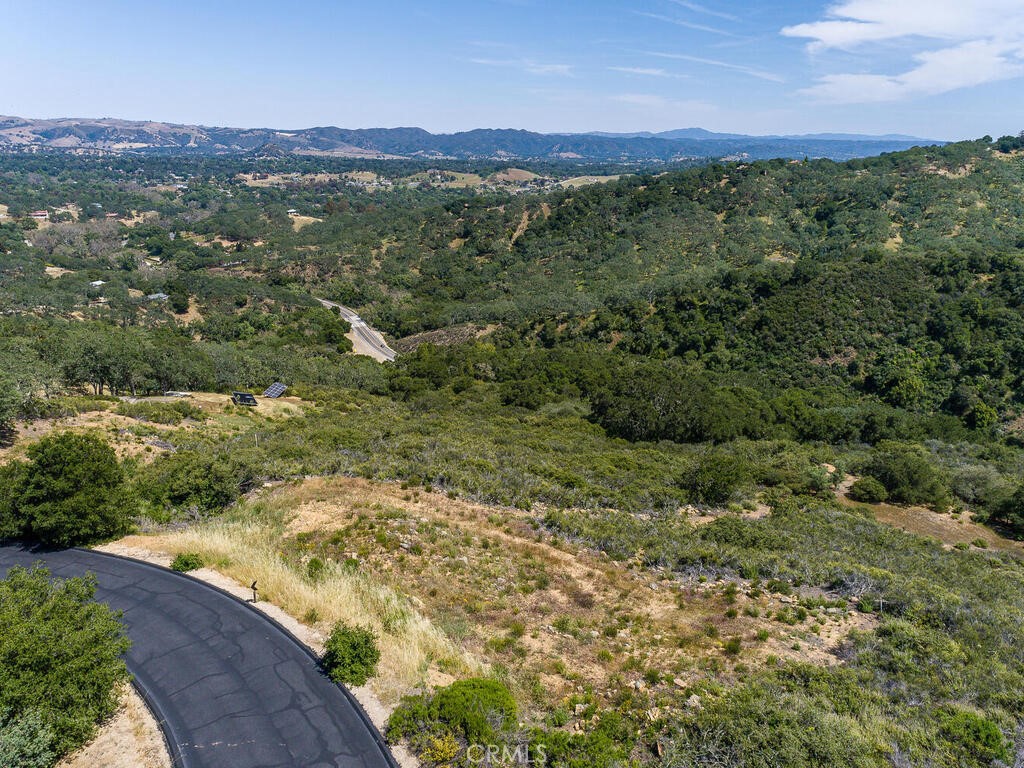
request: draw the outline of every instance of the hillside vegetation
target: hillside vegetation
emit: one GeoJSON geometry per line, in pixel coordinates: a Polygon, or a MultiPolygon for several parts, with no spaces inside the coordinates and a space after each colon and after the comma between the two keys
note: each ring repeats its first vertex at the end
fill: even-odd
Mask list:
{"type": "MultiPolygon", "coordinates": [[[[451,186],[416,164],[271,158],[2,158],[0,202],[17,215],[0,221],[0,418],[8,444],[4,473],[23,478],[47,450],[29,447],[47,430],[99,433],[116,448],[118,491],[136,499],[135,522],[176,553],[197,553],[229,573],[260,562],[298,618],[355,620],[382,638],[378,687],[393,699],[410,692],[392,719],[391,738],[408,740],[427,764],[447,765],[481,737],[544,751],[547,765],[848,766],[992,766],[1024,760],[1024,659],[1020,655],[1024,581],[1019,546],[996,536],[1024,539],[1024,455],[1020,433],[1024,393],[1024,141],[1007,138],[920,149],[845,163],[776,161],[710,165],[551,191],[451,186]],[[349,354],[348,325],[314,298],[339,300],[382,329],[405,353],[390,365],[349,354]],[[246,411],[214,392],[262,388],[276,379],[288,383],[290,399],[246,411]],[[927,538],[884,524],[897,510],[910,531],[990,525],[987,536],[927,538]],[[359,590],[372,597],[344,611],[329,608],[329,597],[359,590]],[[195,391],[191,401],[152,396],[168,390],[195,391]],[[52,212],[41,224],[20,215],[38,207],[52,212]],[[495,709],[484,723],[467,712],[477,705],[495,709]],[[263,172],[281,180],[251,184],[263,172]]],[[[29,537],[45,529],[21,512],[43,501],[0,488],[0,521],[29,537]]],[[[468,164],[441,170],[488,178],[501,168],[468,164]]]]}

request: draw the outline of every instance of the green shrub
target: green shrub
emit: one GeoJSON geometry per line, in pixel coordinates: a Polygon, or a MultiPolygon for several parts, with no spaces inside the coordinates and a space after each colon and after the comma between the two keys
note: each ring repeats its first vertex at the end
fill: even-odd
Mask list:
{"type": "Polygon", "coordinates": [[[323,659],[324,668],[334,681],[348,685],[364,685],[375,673],[381,655],[373,632],[365,628],[349,626],[340,621],[332,630],[325,645],[325,653],[323,659]]]}
{"type": "Polygon", "coordinates": [[[13,502],[15,516],[22,521],[23,533],[49,545],[70,546],[86,544],[121,535],[128,531],[137,506],[125,489],[123,470],[113,449],[103,440],[95,436],[64,433],[46,437],[28,449],[29,462],[20,480],[20,490],[13,502]]]}
{"type": "Polygon", "coordinates": [[[313,556],[308,562],[306,566],[306,570],[307,578],[311,581],[316,582],[322,577],[326,568],[325,562],[321,558],[313,556]]]}
{"type": "Polygon", "coordinates": [[[747,470],[742,462],[733,456],[722,452],[710,451],[697,459],[681,476],[680,485],[690,493],[691,499],[695,502],[705,504],[722,504],[729,500],[735,490],[743,480],[747,470]]]}
{"type": "Polygon", "coordinates": [[[432,718],[446,724],[469,743],[483,743],[494,741],[498,731],[503,730],[505,726],[514,722],[517,710],[516,703],[507,688],[500,682],[484,678],[471,678],[455,682],[437,692],[429,706],[432,718]]]}
{"type": "Polygon", "coordinates": [[[171,564],[171,569],[178,572],[186,572],[198,569],[203,567],[205,563],[201,555],[197,553],[183,553],[176,554],[171,564]]]}
{"type": "Polygon", "coordinates": [[[404,739],[411,739],[427,730],[430,726],[431,721],[429,696],[422,694],[403,697],[388,721],[385,733],[389,743],[396,743],[404,739]]]}
{"type": "Polygon", "coordinates": [[[942,720],[941,730],[954,747],[967,753],[970,757],[987,763],[996,760],[1006,760],[1009,756],[1009,749],[1005,738],[996,723],[980,714],[966,710],[962,710],[945,715],[942,720]]]}
{"type": "Polygon", "coordinates": [[[95,581],[92,577],[51,580],[49,570],[37,565],[29,569],[14,566],[0,583],[0,718],[0,756],[20,754],[25,762],[0,759],[0,766],[34,765],[31,760],[41,761],[50,750],[58,757],[84,744],[93,736],[97,724],[111,716],[118,707],[118,687],[129,678],[122,658],[129,646],[117,613],[94,601],[95,581]]]}
{"type": "Polygon", "coordinates": [[[253,482],[253,474],[249,468],[238,466],[225,454],[194,451],[180,451],[173,454],[167,454],[139,470],[134,480],[134,484],[140,496],[156,506],[180,510],[190,509],[206,513],[219,512],[237,499],[253,482]]]}
{"type": "Polygon", "coordinates": [[[848,495],[852,500],[865,503],[880,503],[885,501],[888,497],[888,492],[883,484],[874,478],[869,476],[865,476],[857,480],[851,485],[848,495]]]}
{"type": "Polygon", "coordinates": [[[864,467],[865,473],[878,480],[885,488],[890,499],[898,503],[923,504],[938,510],[948,509],[950,501],[949,492],[943,479],[922,447],[889,442],[880,444],[864,467]]]}
{"type": "Polygon", "coordinates": [[[53,731],[45,722],[37,710],[29,710],[18,716],[8,713],[0,712],[0,766],[16,766],[20,768],[50,768],[57,759],[53,744],[55,739],[53,731]]]}
{"type": "Polygon", "coordinates": [[[18,509],[18,501],[23,490],[27,466],[24,462],[12,462],[5,465],[0,465],[0,541],[9,538],[16,538],[23,534],[26,526],[25,521],[18,509]]]}
{"type": "Polygon", "coordinates": [[[142,421],[164,424],[177,425],[187,418],[197,421],[201,421],[207,418],[205,412],[191,403],[182,400],[173,402],[147,401],[119,403],[115,410],[117,414],[142,421]]]}

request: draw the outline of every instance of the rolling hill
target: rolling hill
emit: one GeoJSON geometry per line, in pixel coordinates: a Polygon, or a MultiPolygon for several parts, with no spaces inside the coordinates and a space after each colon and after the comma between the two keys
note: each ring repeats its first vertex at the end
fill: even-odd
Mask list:
{"type": "Polygon", "coordinates": [[[661,162],[697,158],[751,159],[821,157],[839,160],[876,155],[936,142],[900,136],[879,137],[848,135],[770,136],[764,137],[714,133],[695,128],[652,134],[546,134],[514,129],[477,129],[449,134],[434,134],[416,127],[353,129],[318,127],[291,130],[226,128],[107,118],[95,119],[33,119],[0,116],[0,151],[93,151],[158,154],[227,154],[251,152],[271,145],[288,153],[353,157],[493,159],[558,159],[574,161],[661,162]]]}

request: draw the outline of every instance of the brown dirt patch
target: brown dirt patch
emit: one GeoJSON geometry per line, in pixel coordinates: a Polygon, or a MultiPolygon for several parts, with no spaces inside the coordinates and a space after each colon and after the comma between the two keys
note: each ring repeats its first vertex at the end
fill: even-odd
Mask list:
{"type": "Polygon", "coordinates": [[[323,220],[315,217],[293,214],[290,217],[292,221],[293,231],[299,231],[303,228],[311,224],[320,222],[323,220]]]}
{"type": "Polygon", "coordinates": [[[95,739],[87,745],[58,763],[57,768],[171,768],[171,760],[162,734],[156,720],[134,688],[126,685],[120,709],[112,719],[102,726],[95,739]]]}
{"type": "Polygon", "coordinates": [[[199,309],[198,303],[194,297],[189,297],[189,303],[188,310],[184,313],[174,315],[175,320],[182,325],[186,325],[195,322],[202,322],[204,318],[199,309]]]}
{"type": "Polygon", "coordinates": [[[969,509],[957,515],[945,512],[936,512],[928,508],[910,505],[868,504],[853,501],[848,496],[849,489],[857,478],[848,474],[836,489],[837,498],[843,505],[868,509],[878,521],[911,533],[935,539],[942,543],[948,549],[957,544],[969,544],[978,540],[984,541],[989,548],[1018,552],[1024,550],[1024,543],[1006,539],[991,529],[974,521],[969,509]]]}
{"type": "Polygon", "coordinates": [[[537,174],[524,169],[514,168],[510,168],[497,172],[491,175],[488,180],[496,182],[525,182],[540,178],[537,174]]]}
{"type": "Polygon", "coordinates": [[[565,188],[574,188],[596,184],[609,183],[619,179],[621,175],[616,175],[600,176],[593,175],[589,176],[582,176],[565,179],[558,184],[565,188]]]}
{"type": "Polygon", "coordinates": [[[19,422],[15,428],[15,437],[12,445],[0,449],[0,462],[24,458],[28,446],[53,432],[97,433],[111,444],[120,458],[135,457],[147,461],[167,451],[162,445],[161,435],[175,430],[188,427],[146,423],[107,411],[89,411],[75,416],[19,422]]]}
{"type": "Polygon", "coordinates": [[[530,221],[529,212],[524,210],[520,221],[516,229],[511,238],[511,242],[514,243],[524,234],[529,226],[530,221]]]}

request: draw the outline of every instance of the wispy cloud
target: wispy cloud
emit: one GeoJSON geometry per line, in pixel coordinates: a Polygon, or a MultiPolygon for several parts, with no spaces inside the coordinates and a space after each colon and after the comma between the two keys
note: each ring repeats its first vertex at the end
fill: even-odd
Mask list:
{"type": "Polygon", "coordinates": [[[646,55],[667,59],[692,62],[739,72],[760,79],[773,82],[784,82],[784,78],[775,73],[729,62],[684,54],[667,52],[645,51],[646,55]]]}
{"type": "Polygon", "coordinates": [[[569,77],[573,76],[573,66],[568,64],[539,62],[531,59],[497,59],[473,58],[469,62],[485,66],[513,68],[533,75],[552,75],[569,77]]]}
{"type": "Polygon", "coordinates": [[[738,17],[734,15],[720,11],[711,9],[697,3],[686,0],[669,0],[677,5],[693,12],[715,17],[731,21],[739,21],[738,17]]]}
{"type": "Polygon", "coordinates": [[[847,0],[829,8],[825,19],[783,28],[784,36],[809,39],[808,51],[817,55],[833,48],[854,53],[876,44],[898,42],[911,48],[908,63],[902,71],[892,74],[841,72],[824,75],[804,93],[821,100],[837,103],[883,102],[943,93],[958,89],[1024,76],[1024,5],[1018,0],[973,0],[966,2],[951,0],[847,0]]]}
{"type": "Polygon", "coordinates": [[[656,94],[642,93],[621,93],[610,96],[613,101],[633,106],[647,108],[700,111],[705,113],[718,111],[715,106],[701,100],[683,100],[673,99],[656,94]]]}
{"type": "Polygon", "coordinates": [[[683,79],[690,79],[689,75],[670,72],[662,68],[621,66],[609,66],[607,70],[633,75],[664,78],[683,79]]]}
{"type": "Polygon", "coordinates": [[[707,25],[692,22],[661,14],[646,12],[634,11],[635,15],[652,19],[677,26],[694,30],[707,32],[718,35],[729,37],[735,37],[736,35],[729,31],[707,25]]]}

